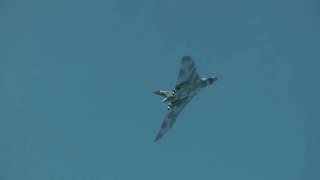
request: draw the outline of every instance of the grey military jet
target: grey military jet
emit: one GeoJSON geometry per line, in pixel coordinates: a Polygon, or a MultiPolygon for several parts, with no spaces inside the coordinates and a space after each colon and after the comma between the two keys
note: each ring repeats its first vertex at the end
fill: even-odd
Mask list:
{"type": "Polygon", "coordinates": [[[184,56],[182,59],[180,72],[179,73],[177,82],[174,90],[170,91],[159,90],[154,92],[154,94],[164,97],[162,102],[167,104],[168,111],[164,119],[160,129],[155,139],[157,141],[172,127],[175,122],[177,117],[184,108],[200,90],[209,85],[214,83],[218,77],[212,76],[205,78],[200,78],[196,71],[195,64],[190,56],[184,56]]]}

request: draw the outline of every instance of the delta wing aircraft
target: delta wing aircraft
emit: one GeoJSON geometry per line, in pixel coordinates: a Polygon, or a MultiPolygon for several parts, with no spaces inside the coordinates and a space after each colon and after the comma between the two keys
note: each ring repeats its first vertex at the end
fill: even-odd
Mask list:
{"type": "Polygon", "coordinates": [[[205,78],[200,78],[196,71],[195,63],[190,56],[184,56],[181,61],[181,68],[179,72],[178,79],[175,88],[171,91],[159,90],[154,92],[154,94],[162,96],[164,98],[162,102],[167,104],[168,111],[164,119],[160,129],[154,141],[158,141],[174,124],[178,115],[179,115],[184,108],[200,90],[209,85],[213,84],[217,79],[218,77],[212,76],[205,78]]]}

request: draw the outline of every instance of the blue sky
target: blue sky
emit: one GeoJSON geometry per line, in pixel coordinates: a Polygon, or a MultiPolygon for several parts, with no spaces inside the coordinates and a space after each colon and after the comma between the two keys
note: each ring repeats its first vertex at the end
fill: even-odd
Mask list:
{"type": "Polygon", "coordinates": [[[95,0],[91,1],[59,0],[54,1],[32,0],[5,0],[0,2],[0,101],[0,179],[7,180],[123,180],[128,179],[151,180],[169,179],[270,180],[320,180],[319,107],[319,57],[320,39],[319,2],[311,0],[276,0],[264,1],[242,0],[195,1],[187,0],[136,0],[95,0]],[[153,141],[163,119],[166,109],[160,98],[151,94],[156,89],[173,89],[178,74],[180,59],[184,54],[194,57],[200,76],[217,75],[220,79],[215,85],[202,91],[186,108],[171,131],[157,143],[153,141]]]}

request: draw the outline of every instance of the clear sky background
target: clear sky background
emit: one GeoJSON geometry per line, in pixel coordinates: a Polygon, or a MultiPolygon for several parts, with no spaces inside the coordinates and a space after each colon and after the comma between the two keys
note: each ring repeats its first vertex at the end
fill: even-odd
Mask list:
{"type": "Polygon", "coordinates": [[[180,0],[53,0],[1,0],[0,8],[0,180],[7,180],[179,180],[320,180],[320,116],[319,112],[320,88],[319,82],[320,38],[320,3],[315,0],[270,0],[266,1],[248,0],[208,0],[204,1],[180,0]],[[166,106],[161,103],[161,98],[151,94],[156,89],[173,89],[176,80],[181,58],[184,54],[194,57],[200,76],[216,75],[220,78],[217,83],[201,92],[185,109],[170,132],[157,143],[153,142],[166,111],[166,106]]]}

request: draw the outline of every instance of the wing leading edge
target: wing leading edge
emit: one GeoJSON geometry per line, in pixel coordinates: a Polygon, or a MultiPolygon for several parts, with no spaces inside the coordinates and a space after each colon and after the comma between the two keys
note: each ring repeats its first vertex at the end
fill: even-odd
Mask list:
{"type": "Polygon", "coordinates": [[[185,101],[180,101],[182,102],[172,107],[166,115],[163,121],[160,129],[155,139],[155,141],[157,141],[173,126],[175,122],[177,117],[188,103],[191,100],[183,100],[185,101]]]}
{"type": "Polygon", "coordinates": [[[173,110],[171,108],[170,112],[168,112],[163,121],[160,129],[155,139],[155,141],[157,141],[171,128],[174,123],[176,119],[176,116],[173,110]]]}
{"type": "Polygon", "coordinates": [[[177,81],[175,89],[178,91],[183,88],[184,85],[195,81],[199,80],[200,78],[196,71],[195,63],[194,62],[190,56],[184,56],[181,61],[181,67],[179,72],[177,81]]]}

